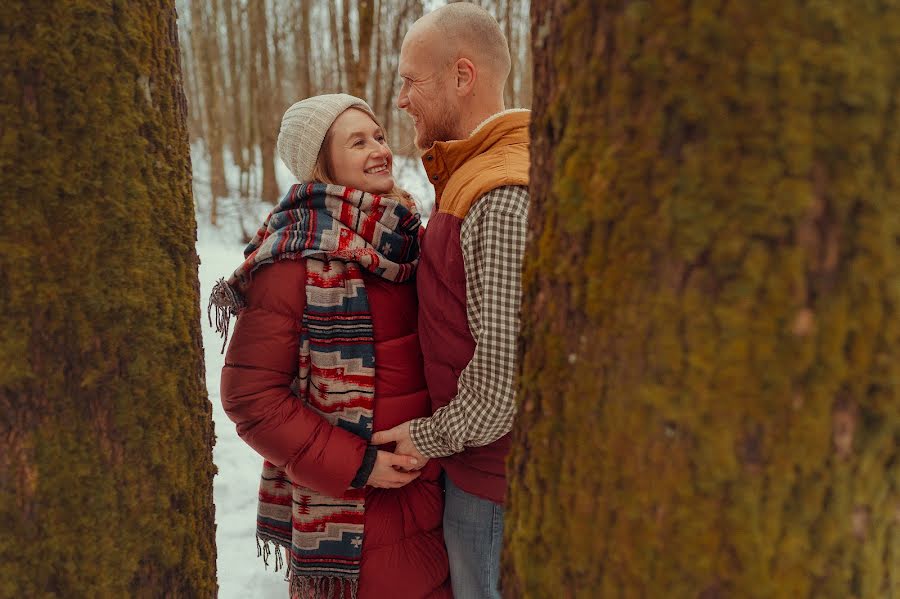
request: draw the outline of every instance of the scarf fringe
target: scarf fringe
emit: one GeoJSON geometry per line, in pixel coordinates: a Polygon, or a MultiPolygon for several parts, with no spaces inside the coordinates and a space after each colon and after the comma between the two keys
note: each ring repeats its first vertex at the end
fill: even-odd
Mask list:
{"type": "MultiPolygon", "coordinates": [[[[269,564],[269,559],[274,549],[275,556],[274,571],[276,572],[285,567],[285,559],[282,553],[282,547],[277,543],[270,539],[261,538],[257,535],[256,539],[257,551],[257,558],[262,557],[266,570],[269,564]]],[[[286,581],[290,571],[289,566],[285,575],[286,581]]]]}
{"type": "Polygon", "coordinates": [[[302,576],[294,574],[290,580],[290,599],[345,599],[348,592],[350,599],[358,599],[358,579],[332,576],[302,576]]]}
{"type": "Polygon", "coordinates": [[[224,278],[220,278],[214,286],[210,295],[207,310],[209,325],[213,327],[212,311],[215,310],[215,330],[223,340],[223,345],[220,353],[224,353],[227,342],[231,317],[238,314],[245,304],[244,299],[240,293],[230,285],[224,278]]]}

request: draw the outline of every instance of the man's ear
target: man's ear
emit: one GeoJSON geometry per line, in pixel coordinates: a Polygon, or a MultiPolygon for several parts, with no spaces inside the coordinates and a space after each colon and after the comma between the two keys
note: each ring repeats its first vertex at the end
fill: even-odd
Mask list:
{"type": "Polygon", "coordinates": [[[463,96],[469,95],[474,87],[477,77],[477,71],[474,64],[468,58],[461,58],[456,61],[455,67],[456,87],[457,95],[463,96]]]}

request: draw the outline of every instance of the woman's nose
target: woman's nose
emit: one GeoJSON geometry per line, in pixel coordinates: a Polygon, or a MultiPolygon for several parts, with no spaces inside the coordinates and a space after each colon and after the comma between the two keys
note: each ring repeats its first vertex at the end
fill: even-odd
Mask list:
{"type": "Polygon", "coordinates": [[[389,148],[386,144],[376,143],[376,145],[372,150],[373,155],[380,157],[382,157],[386,159],[391,156],[391,152],[389,148]]]}

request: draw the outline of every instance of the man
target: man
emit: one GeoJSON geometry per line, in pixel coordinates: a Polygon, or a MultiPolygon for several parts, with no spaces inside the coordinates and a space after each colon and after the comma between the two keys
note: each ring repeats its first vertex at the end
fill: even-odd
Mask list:
{"type": "Polygon", "coordinates": [[[503,529],[503,505],[506,487],[505,464],[514,412],[514,378],[521,292],[521,268],[527,227],[529,150],[529,110],[504,110],[503,91],[511,67],[506,39],[495,19],[479,6],[454,2],[422,17],[408,32],[401,47],[399,71],[403,84],[396,104],[414,119],[417,146],[423,153],[422,160],[436,193],[436,206],[424,236],[417,280],[419,299],[419,328],[428,387],[434,410],[432,417],[413,420],[374,436],[373,443],[397,442],[396,452],[415,456],[421,465],[429,458],[440,458],[447,478],[444,529],[456,599],[498,597],[499,560],[503,529]]]}

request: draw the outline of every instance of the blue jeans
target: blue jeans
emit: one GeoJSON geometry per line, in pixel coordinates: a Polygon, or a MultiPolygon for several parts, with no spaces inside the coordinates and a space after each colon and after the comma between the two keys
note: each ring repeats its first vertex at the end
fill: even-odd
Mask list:
{"type": "Polygon", "coordinates": [[[498,588],[501,550],[503,535],[503,507],[493,502],[468,493],[458,487],[444,474],[446,492],[443,522],[445,540],[450,564],[451,582],[455,599],[500,599],[498,588]]]}

